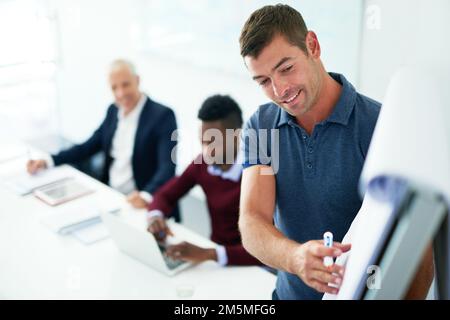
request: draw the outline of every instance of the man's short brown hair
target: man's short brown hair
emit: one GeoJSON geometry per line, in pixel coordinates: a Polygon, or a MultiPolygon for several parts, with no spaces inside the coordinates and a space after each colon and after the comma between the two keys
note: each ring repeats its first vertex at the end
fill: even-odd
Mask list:
{"type": "Polygon", "coordinates": [[[281,4],[264,6],[252,13],[242,29],[239,41],[240,43],[241,57],[251,56],[256,59],[263,49],[268,45],[275,35],[283,35],[289,43],[298,47],[307,54],[307,50],[305,41],[308,30],[301,14],[293,8],[287,5],[281,4]]]}

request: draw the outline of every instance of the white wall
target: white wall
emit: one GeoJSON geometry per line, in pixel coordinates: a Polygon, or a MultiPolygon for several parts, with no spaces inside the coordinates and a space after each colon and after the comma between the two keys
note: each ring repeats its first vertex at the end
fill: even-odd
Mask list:
{"type": "MultiPolygon", "coordinates": [[[[54,2],[59,16],[61,69],[59,75],[59,102],[62,134],[75,141],[81,141],[89,136],[103,118],[105,109],[112,100],[106,80],[107,65],[114,58],[125,57],[135,61],[142,80],[142,89],[154,99],[170,106],[175,110],[181,134],[179,157],[180,169],[200,150],[197,140],[198,128],[196,116],[199,106],[207,96],[218,93],[229,94],[241,105],[246,118],[254,112],[257,106],[267,101],[260,90],[247,73],[239,55],[238,38],[241,27],[252,11],[266,4],[274,4],[279,1],[199,0],[194,2],[177,0],[171,2],[136,0],[67,0],[54,2]],[[161,49],[149,35],[154,34],[155,26],[162,28],[165,20],[176,22],[165,27],[176,33],[192,32],[192,42],[161,49]],[[166,49],[167,55],[161,54],[166,49]]],[[[358,72],[360,29],[362,4],[361,0],[348,0],[343,3],[332,0],[305,0],[301,1],[285,1],[301,11],[310,29],[316,31],[322,46],[324,63],[330,70],[342,72],[353,82],[357,82],[358,72]]]]}
{"type": "Polygon", "coordinates": [[[75,141],[81,141],[90,135],[104,117],[107,106],[111,103],[112,99],[107,83],[107,65],[112,59],[122,56],[129,56],[133,52],[129,35],[129,29],[137,14],[137,0],[129,0],[125,6],[124,1],[110,0],[66,0],[53,2],[57,11],[60,30],[59,38],[60,46],[60,68],[58,76],[59,107],[62,134],[75,141]]]}
{"type": "Polygon", "coordinates": [[[437,63],[450,67],[450,0],[365,0],[365,22],[363,33],[361,51],[360,80],[360,91],[380,101],[384,98],[385,92],[391,77],[396,70],[402,66],[412,64],[437,63]]]}

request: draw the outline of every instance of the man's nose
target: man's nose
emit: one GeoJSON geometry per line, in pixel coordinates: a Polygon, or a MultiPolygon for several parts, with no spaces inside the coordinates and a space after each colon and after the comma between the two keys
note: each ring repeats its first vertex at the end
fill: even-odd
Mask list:
{"type": "Polygon", "coordinates": [[[115,91],[115,95],[117,99],[120,99],[124,97],[124,91],[120,89],[118,89],[115,91]]]}
{"type": "Polygon", "coordinates": [[[273,80],[272,83],[273,91],[275,95],[278,98],[284,98],[288,90],[288,86],[287,83],[284,82],[279,80],[273,80]]]}

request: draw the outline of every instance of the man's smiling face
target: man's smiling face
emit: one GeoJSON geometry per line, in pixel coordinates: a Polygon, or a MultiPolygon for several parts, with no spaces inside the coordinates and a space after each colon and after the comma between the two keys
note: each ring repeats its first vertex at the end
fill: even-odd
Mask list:
{"type": "Polygon", "coordinates": [[[319,95],[321,83],[320,73],[318,69],[318,64],[320,57],[320,48],[318,45],[317,39],[313,33],[308,33],[306,39],[308,55],[298,47],[289,43],[283,36],[279,35],[274,36],[272,40],[260,53],[257,57],[245,56],[245,63],[253,78],[261,87],[268,98],[293,116],[297,117],[309,111],[314,105],[319,95]]]}

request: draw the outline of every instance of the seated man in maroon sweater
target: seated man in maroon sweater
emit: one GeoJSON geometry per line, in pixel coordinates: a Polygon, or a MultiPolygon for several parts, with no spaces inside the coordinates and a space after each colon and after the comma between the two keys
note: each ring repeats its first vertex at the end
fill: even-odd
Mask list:
{"type": "Polygon", "coordinates": [[[195,159],[180,176],[171,179],[153,195],[153,201],[149,206],[148,219],[149,223],[148,230],[159,240],[164,240],[167,235],[172,235],[165,221],[177,202],[195,186],[199,184],[205,193],[212,226],[211,240],[220,245],[214,249],[205,249],[186,242],[168,247],[166,252],[169,257],[193,262],[200,262],[208,260],[215,260],[221,265],[257,265],[262,264],[242,247],[238,225],[240,189],[242,166],[238,156],[239,132],[242,125],[242,113],[237,103],[230,96],[215,95],[205,100],[198,113],[198,118],[202,121],[201,130],[202,154],[195,159]]]}

